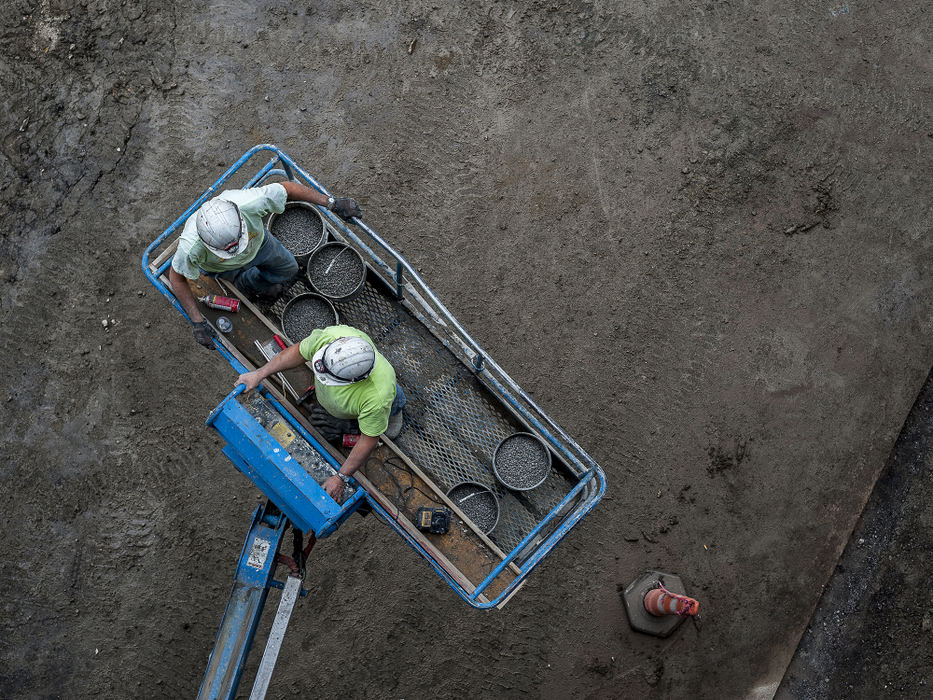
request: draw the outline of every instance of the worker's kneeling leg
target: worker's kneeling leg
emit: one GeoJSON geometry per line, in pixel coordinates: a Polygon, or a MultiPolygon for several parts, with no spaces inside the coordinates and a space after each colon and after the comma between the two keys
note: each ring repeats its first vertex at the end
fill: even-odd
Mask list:
{"type": "Polygon", "coordinates": [[[288,282],[298,274],[299,267],[293,255],[278,241],[268,232],[256,256],[247,268],[242,269],[238,274],[236,282],[238,287],[257,293],[264,292],[274,285],[288,282]]]}
{"type": "Polygon", "coordinates": [[[390,411],[390,415],[394,415],[401,411],[407,403],[407,399],[404,392],[400,386],[401,385],[396,384],[396,393],[390,411]]]}

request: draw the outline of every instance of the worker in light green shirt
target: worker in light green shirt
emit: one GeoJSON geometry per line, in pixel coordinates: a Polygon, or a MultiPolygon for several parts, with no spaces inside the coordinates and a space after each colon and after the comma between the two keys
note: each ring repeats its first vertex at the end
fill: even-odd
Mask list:
{"type": "Polygon", "coordinates": [[[188,218],[180,236],[169,273],[173,292],[189,316],[197,342],[209,348],[213,348],[213,335],[209,325],[202,315],[186,280],[196,280],[203,274],[230,281],[250,299],[271,302],[282,292],[282,285],[298,274],[298,265],[292,253],[265,230],[263,218],[270,213],[283,213],[287,201],[303,201],[327,207],[346,220],[362,215],[357,202],[349,198],[337,199],[295,182],[288,181],[253,188],[224,191],[202,205],[195,215],[188,218]]]}
{"type": "Polygon", "coordinates": [[[310,362],[314,373],[315,396],[320,406],[337,419],[357,419],[361,435],[337,474],[324,482],[323,487],[335,500],[342,494],[344,484],[366,461],[382,435],[394,440],[400,434],[403,424],[404,393],[397,384],[395,372],[391,365],[377,350],[371,339],[362,331],[345,324],[315,330],[299,344],[293,345],[281,352],[261,368],[239,376],[236,385],[243,384],[248,391],[256,388],[261,381],[272,374],[310,362]]]}

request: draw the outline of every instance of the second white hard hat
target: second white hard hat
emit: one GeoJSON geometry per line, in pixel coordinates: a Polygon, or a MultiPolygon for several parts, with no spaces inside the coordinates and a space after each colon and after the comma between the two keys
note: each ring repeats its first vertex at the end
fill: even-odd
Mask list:
{"type": "Polygon", "coordinates": [[[312,365],[316,378],[323,384],[327,386],[337,386],[348,385],[364,379],[369,376],[375,364],[375,351],[371,344],[359,337],[343,337],[335,340],[317,351],[312,360],[312,365]]]}

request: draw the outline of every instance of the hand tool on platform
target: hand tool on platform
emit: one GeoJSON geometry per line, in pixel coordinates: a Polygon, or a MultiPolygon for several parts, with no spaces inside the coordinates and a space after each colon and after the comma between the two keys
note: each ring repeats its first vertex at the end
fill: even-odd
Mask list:
{"type": "Polygon", "coordinates": [[[311,384],[297,401],[298,405],[302,405],[314,396],[315,388],[314,384],[311,384]]]}
{"type": "MultiPolygon", "coordinates": [[[[264,343],[258,340],[254,341],[257,348],[267,362],[271,361],[283,348],[284,344],[276,334],[273,339],[264,343]]],[[[282,373],[276,373],[281,380],[283,388],[287,390],[292,396],[297,403],[300,399],[298,394],[282,373]]]]}
{"type": "Polygon", "coordinates": [[[419,530],[435,534],[446,534],[449,530],[451,518],[451,512],[446,508],[430,508],[422,507],[417,511],[415,521],[416,526],[419,530]]]}

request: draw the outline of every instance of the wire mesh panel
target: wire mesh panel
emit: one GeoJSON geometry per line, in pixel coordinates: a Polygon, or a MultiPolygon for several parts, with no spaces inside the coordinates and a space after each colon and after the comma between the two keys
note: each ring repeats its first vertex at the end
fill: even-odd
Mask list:
{"type": "MultiPolygon", "coordinates": [[[[500,500],[500,520],[490,537],[505,552],[513,549],[574,485],[554,468],[543,485],[529,492],[514,493],[502,487],[495,478],[492,468],[493,453],[500,440],[519,430],[524,430],[476,378],[474,374],[396,300],[370,281],[361,295],[352,301],[336,304],[342,323],[358,328],[368,334],[396,371],[398,382],[406,392],[405,422],[401,434],[394,442],[445,491],[462,481],[475,481],[492,489],[500,500]]],[[[289,292],[290,296],[303,292],[304,282],[297,282],[289,292]]],[[[285,307],[281,300],[275,306],[285,307]]]]}

